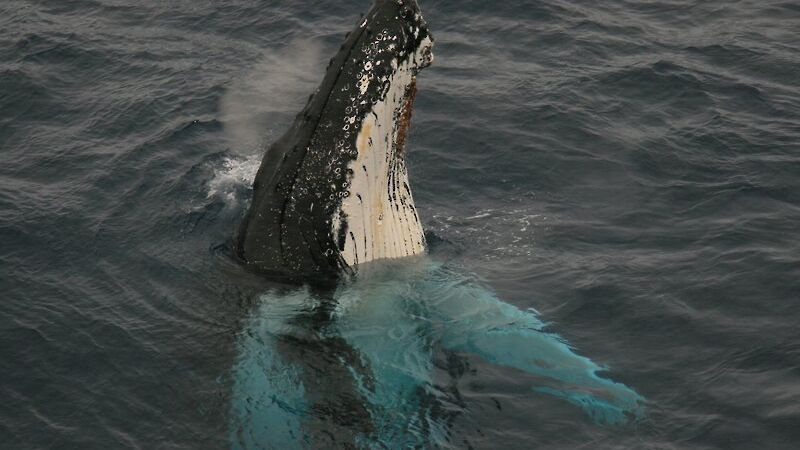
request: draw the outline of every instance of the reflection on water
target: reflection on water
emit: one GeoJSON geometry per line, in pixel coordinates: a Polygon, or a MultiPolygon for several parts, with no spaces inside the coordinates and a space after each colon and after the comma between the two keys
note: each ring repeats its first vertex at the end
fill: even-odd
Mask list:
{"type": "Polygon", "coordinates": [[[493,364],[514,368],[532,375],[531,395],[543,394],[554,395],[580,407],[598,424],[618,424],[643,416],[642,399],[633,389],[597,375],[602,368],[587,358],[575,354],[561,337],[548,332],[534,311],[523,311],[502,301],[480,284],[446,267],[423,259],[408,263],[376,264],[356,281],[343,283],[333,292],[317,292],[307,287],[264,293],[239,337],[237,361],[233,370],[234,384],[231,432],[233,448],[298,448],[348,444],[363,448],[399,448],[447,443],[449,414],[445,413],[445,394],[433,381],[433,361],[437,351],[476,355],[493,364]]]}

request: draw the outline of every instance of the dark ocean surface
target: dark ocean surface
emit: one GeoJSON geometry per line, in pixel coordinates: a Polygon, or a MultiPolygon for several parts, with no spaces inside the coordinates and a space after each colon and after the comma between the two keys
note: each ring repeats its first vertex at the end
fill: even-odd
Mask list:
{"type": "MultiPolygon", "coordinates": [[[[421,0],[421,6],[436,40],[434,65],[421,74],[408,152],[412,188],[434,259],[469,274],[509,304],[537,310],[549,329],[647,400],[644,417],[619,425],[596,423],[574,405],[530,390],[519,373],[464,355],[438,356],[437,371],[451,373],[449,447],[484,449],[796,449],[800,443],[800,7],[796,1],[608,1],[549,0],[469,1],[421,0]]],[[[250,183],[266,146],[282,133],[322,78],[324,67],[371,1],[1,0],[0,13],[0,449],[230,449],[233,371],[244,327],[269,282],[242,269],[232,257],[232,237],[247,205],[250,183]]]]}

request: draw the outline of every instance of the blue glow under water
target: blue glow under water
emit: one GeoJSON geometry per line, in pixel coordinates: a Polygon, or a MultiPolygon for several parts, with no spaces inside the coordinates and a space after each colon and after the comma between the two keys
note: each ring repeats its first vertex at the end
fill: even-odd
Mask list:
{"type": "Polygon", "coordinates": [[[490,363],[518,370],[522,379],[529,383],[531,391],[557,396],[581,407],[599,424],[618,425],[643,416],[643,399],[629,388],[597,375],[601,368],[587,358],[576,355],[562,337],[549,333],[534,311],[523,311],[501,301],[478,283],[440,265],[411,260],[404,265],[378,263],[377,271],[341,286],[334,294],[321,297],[304,288],[262,295],[240,338],[233,376],[232,439],[235,448],[254,449],[268,443],[275,448],[318,448],[347,442],[366,448],[398,448],[444,446],[450,441],[448,422],[455,412],[465,408],[434,376],[435,354],[475,354],[490,363]]]}
{"type": "Polygon", "coordinates": [[[14,449],[221,449],[247,439],[247,426],[274,419],[275,441],[291,431],[339,448],[383,440],[438,443],[451,448],[640,449],[794,449],[800,440],[800,84],[799,8],[785,0],[738,1],[420,0],[435,38],[436,63],[421,74],[407,151],[413,193],[430,245],[429,263],[340,287],[336,309],[327,294],[276,284],[243,270],[231,258],[230,241],[249,198],[248,187],[266,145],[282,133],[319,83],[325,66],[370,2],[259,0],[2,0],[0,12],[0,447],[14,449]],[[247,421],[274,390],[282,392],[280,414],[247,421]],[[248,367],[277,370],[271,386],[247,377],[248,367]],[[627,422],[614,424],[617,409],[629,411],[627,422]],[[633,391],[646,401],[636,410],[633,391]]]}

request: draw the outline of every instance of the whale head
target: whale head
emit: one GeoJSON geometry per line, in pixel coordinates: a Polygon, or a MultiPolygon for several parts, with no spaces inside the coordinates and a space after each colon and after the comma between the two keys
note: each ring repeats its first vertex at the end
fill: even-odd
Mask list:
{"type": "Polygon", "coordinates": [[[415,0],[377,0],[371,10],[363,17],[331,60],[322,83],[286,133],[267,151],[254,181],[252,202],[237,237],[237,254],[247,265],[259,271],[292,276],[323,275],[337,277],[343,273],[354,274],[359,265],[375,260],[405,257],[424,253],[426,246],[421,224],[412,198],[405,161],[405,150],[418,72],[433,62],[433,39],[415,0]]]}

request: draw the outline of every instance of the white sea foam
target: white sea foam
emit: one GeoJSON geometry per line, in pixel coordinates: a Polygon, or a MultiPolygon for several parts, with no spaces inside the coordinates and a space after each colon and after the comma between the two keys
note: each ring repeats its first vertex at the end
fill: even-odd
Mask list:
{"type": "Polygon", "coordinates": [[[236,202],[237,196],[237,192],[251,187],[261,161],[261,154],[255,154],[248,156],[228,156],[223,160],[221,165],[215,168],[213,178],[208,184],[208,198],[215,197],[221,198],[229,204],[236,202]]]}
{"type": "Polygon", "coordinates": [[[532,256],[537,249],[538,234],[548,226],[549,219],[537,209],[519,208],[497,209],[490,208],[478,210],[466,217],[459,217],[446,214],[434,213],[427,226],[438,235],[449,240],[458,241],[468,240],[473,243],[492,250],[477,257],[487,260],[502,260],[511,257],[525,257],[532,256]]]}

